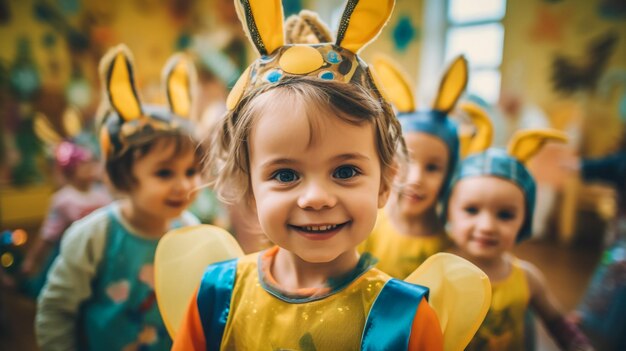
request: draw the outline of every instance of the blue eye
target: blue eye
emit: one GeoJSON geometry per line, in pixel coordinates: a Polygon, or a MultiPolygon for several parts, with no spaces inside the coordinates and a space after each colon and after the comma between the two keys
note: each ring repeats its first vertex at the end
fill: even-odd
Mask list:
{"type": "Polygon", "coordinates": [[[283,170],[279,170],[273,174],[272,178],[282,183],[290,183],[295,181],[298,180],[298,176],[293,170],[285,169],[281,169],[283,170]]]}
{"type": "Polygon", "coordinates": [[[334,177],[340,179],[347,179],[352,178],[359,174],[358,170],[355,167],[351,166],[341,166],[334,171],[333,176],[334,177]]]}
{"type": "Polygon", "coordinates": [[[507,221],[515,218],[515,213],[514,213],[510,211],[500,211],[497,213],[497,217],[502,220],[507,221]]]}
{"type": "Polygon", "coordinates": [[[161,169],[156,172],[156,176],[160,178],[168,178],[172,176],[173,176],[173,171],[169,169],[161,169]]]}
{"type": "Polygon", "coordinates": [[[478,213],[479,211],[477,207],[469,206],[465,208],[464,207],[464,211],[469,214],[472,215],[474,215],[478,213]]]}

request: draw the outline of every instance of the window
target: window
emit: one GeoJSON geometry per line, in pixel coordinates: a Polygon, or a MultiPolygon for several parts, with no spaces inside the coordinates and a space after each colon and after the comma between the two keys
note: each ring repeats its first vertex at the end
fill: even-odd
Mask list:
{"type": "Polygon", "coordinates": [[[501,21],[505,16],[506,0],[448,0],[444,56],[446,62],[450,62],[457,55],[464,54],[469,62],[470,76],[468,88],[468,93],[476,94],[490,103],[495,103],[499,97],[501,78],[500,67],[502,60],[502,55],[504,39],[504,29],[501,21]]]}

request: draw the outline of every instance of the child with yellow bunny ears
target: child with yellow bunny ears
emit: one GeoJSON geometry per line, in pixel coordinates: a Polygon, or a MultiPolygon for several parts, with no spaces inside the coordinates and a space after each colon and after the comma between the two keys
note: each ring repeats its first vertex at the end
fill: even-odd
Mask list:
{"type": "Polygon", "coordinates": [[[565,350],[587,350],[591,348],[585,336],[571,323],[565,319],[555,298],[546,285],[544,275],[533,264],[517,259],[510,252],[514,245],[530,236],[536,189],[535,182],[523,163],[530,158],[549,140],[566,141],[563,133],[550,130],[533,130],[521,131],[515,134],[508,147],[508,151],[492,148],[484,150],[490,144],[491,132],[490,128],[483,128],[483,134],[479,132],[472,141],[471,151],[476,151],[477,146],[484,151],[469,156],[461,161],[446,195],[444,209],[447,216],[448,231],[455,245],[452,252],[474,263],[488,275],[492,285],[492,302],[486,318],[466,350],[531,350],[535,345],[524,345],[525,314],[529,308],[541,319],[561,348],[565,350]]]}
{"type": "Polygon", "coordinates": [[[155,301],[153,273],[153,260],[157,244],[162,235],[170,229],[198,223],[197,219],[184,210],[194,198],[190,192],[199,185],[202,150],[198,148],[198,142],[194,137],[193,127],[188,118],[191,106],[193,67],[181,54],[171,58],[164,70],[164,79],[170,108],[141,105],[134,84],[131,54],[125,46],[120,45],[109,52],[101,61],[100,68],[105,92],[113,111],[107,117],[101,131],[101,146],[105,158],[107,175],[116,189],[125,194],[126,198],[94,212],[71,226],[62,240],[61,251],[50,272],[47,283],[40,296],[36,318],[37,341],[43,350],[120,350],[124,349],[167,350],[171,349],[171,340],[166,331],[155,301]]]}
{"type": "Polygon", "coordinates": [[[262,230],[276,246],[262,252],[211,265],[206,270],[174,339],[174,350],[375,350],[437,350],[442,349],[442,334],[437,317],[427,302],[428,289],[393,279],[372,267],[366,256],[359,256],[355,247],[372,231],[377,211],[387,200],[394,156],[401,143],[400,126],[390,107],[379,95],[368,68],[355,53],[377,36],[391,14],[395,1],[366,0],[348,1],[340,23],[335,43],[285,45],[282,9],[280,0],[236,0],[235,6],[251,40],[261,55],[244,73],[230,94],[227,103],[229,110],[220,125],[221,133],[211,151],[209,166],[220,166],[213,171],[216,189],[223,195],[240,189],[239,199],[250,201],[256,210],[262,230]]]}
{"type": "Polygon", "coordinates": [[[384,209],[379,212],[374,231],[360,247],[362,251],[372,254],[378,261],[377,268],[396,278],[404,279],[429,257],[448,248],[449,242],[436,207],[445,190],[458,161],[459,145],[456,123],[448,118],[448,113],[452,110],[467,84],[468,74],[467,62],[462,55],[454,60],[443,77],[435,100],[431,109],[417,110],[415,104],[414,90],[397,63],[380,54],[371,64],[381,83],[383,91],[397,109],[408,154],[408,162],[397,162],[402,167],[406,167],[406,171],[399,173],[394,180],[389,201],[384,209]]]}

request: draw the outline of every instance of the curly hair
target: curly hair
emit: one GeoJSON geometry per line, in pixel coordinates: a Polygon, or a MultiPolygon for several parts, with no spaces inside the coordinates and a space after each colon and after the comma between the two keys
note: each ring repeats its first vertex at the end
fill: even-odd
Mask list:
{"type": "MultiPolygon", "coordinates": [[[[406,147],[402,138],[401,127],[389,104],[381,98],[377,91],[371,91],[359,85],[332,81],[328,81],[307,77],[291,77],[273,85],[265,85],[251,91],[245,95],[235,109],[226,113],[214,128],[205,164],[209,179],[209,183],[217,192],[221,200],[231,202],[251,198],[249,147],[250,134],[256,118],[267,108],[267,99],[259,98],[271,92],[273,101],[278,101],[278,96],[286,101],[305,104],[305,110],[313,107],[326,109],[334,116],[349,124],[358,125],[369,122],[374,126],[376,145],[381,163],[383,181],[389,184],[396,154],[406,155],[406,147]]],[[[309,114],[309,121],[313,133],[315,128],[309,114]]]]}

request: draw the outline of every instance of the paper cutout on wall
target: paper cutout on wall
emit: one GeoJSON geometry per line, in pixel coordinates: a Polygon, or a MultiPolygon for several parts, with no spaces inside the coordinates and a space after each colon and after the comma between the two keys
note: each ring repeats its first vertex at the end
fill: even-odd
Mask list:
{"type": "Polygon", "coordinates": [[[566,94],[571,94],[577,91],[594,90],[607,65],[608,61],[614,50],[619,36],[614,32],[608,32],[594,39],[588,44],[586,52],[583,57],[577,58],[570,58],[557,54],[552,63],[552,81],[554,90],[566,94]]]}
{"type": "Polygon", "coordinates": [[[65,36],[71,51],[80,52],[86,50],[89,46],[89,37],[80,30],[77,29],[69,23],[67,18],[55,7],[47,2],[35,2],[34,11],[36,19],[40,21],[48,24],[59,33],[65,36]]]}
{"type": "Polygon", "coordinates": [[[601,0],[598,6],[598,13],[602,18],[610,20],[618,20],[626,18],[626,1],[622,0],[601,0]]]}
{"type": "Polygon", "coordinates": [[[598,90],[599,95],[609,100],[615,92],[621,92],[619,99],[617,112],[618,111],[621,122],[626,123],[626,69],[617,68],[610,70],[600,79],[598,90]]]}
{"type": "Polygon", "coordinates": [[[393,40],[396,50],[400,52],[404,52],[407,48],[414,38],[419,38],[419,29],[414,26],[411,20],[411,17],[407,15],[402,15],[394,27],[392,35],[393,35],[393,40]]]}
{"type": "Polygon", "coordinates": [[[530,29],[529,35],[531,40],[534,42],[542,42],[557,43],[561,41],[563,37],[563,28],[565,27],[565,23],[571,18],[571,10],[569,9],[565,10],[561,7],[547,5],[543,5],[537,9],[534,21],[530,29]]]}

